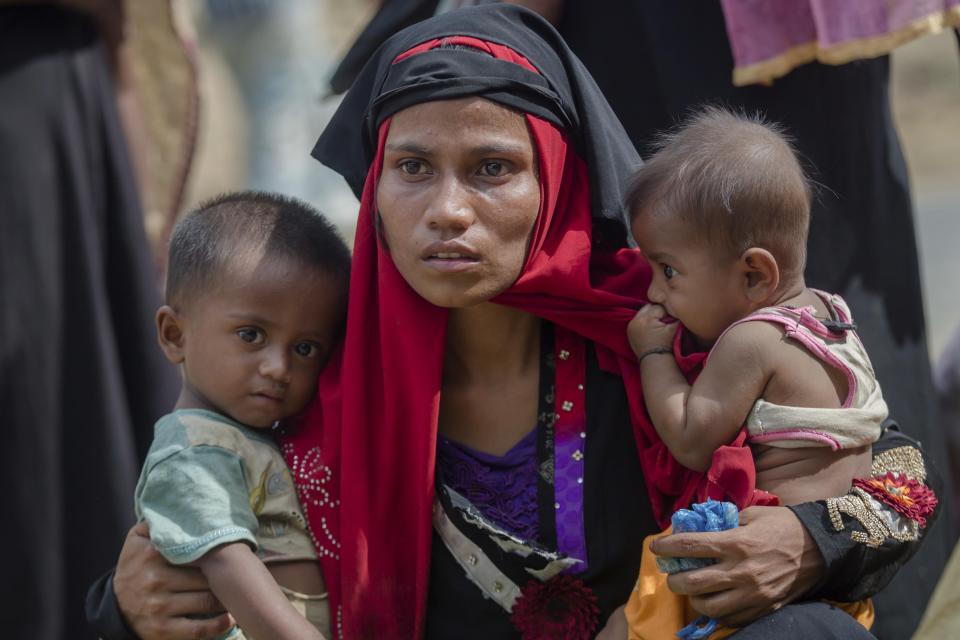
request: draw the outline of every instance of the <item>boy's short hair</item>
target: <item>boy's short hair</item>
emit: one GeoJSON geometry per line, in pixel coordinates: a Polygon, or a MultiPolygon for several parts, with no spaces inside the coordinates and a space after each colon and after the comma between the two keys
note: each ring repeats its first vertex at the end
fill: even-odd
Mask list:
{"type": "Polygon", "coordinates": [[[346,293],[348,285],[351,259],[349,250],[333,226],[316,210],[302,201],[272,193],[245,191],[221,195],[204,203],[184,217],[175,228],[170,240],[165,296],[167,304],[181,303],[197,293],[209,289],[232,259],[252,250],[263,250],[267,256],[287,258],[331,275],[346,293]]]}
{"type": "Polygon", "coordinates": [[[811,201],[810,184],[793,147],[780,126],[765,121],[760,117],[735,114],[721,108],[709,106],[694,113],[677,128],[659,138],[656,152],[634,176],[627,193],[626,204],[631,217],[644,214],[677,216],[700,239],[731,257],[738,257],[750,247],[764,248],[773,254],[785,279],[802,275],[805,264],[811,201]]]}

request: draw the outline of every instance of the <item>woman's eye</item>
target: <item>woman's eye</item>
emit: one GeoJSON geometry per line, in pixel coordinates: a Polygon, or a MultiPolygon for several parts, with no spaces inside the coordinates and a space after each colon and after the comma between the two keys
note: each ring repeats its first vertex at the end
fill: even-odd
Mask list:
{"type": "Polygon", "coordinates": [[[670,280],[677,274],[676,270],[672,267],[668,265],[663,265],[663,273],[666,279],[670,280]]]}
{"type": "Polygon", "coordinates": [[[506,172],[506,168],[504,164],[500,162],[491,161],[483,164],[480,171],[487,177],[500,177],[506,172]]]}
{"type": "Polygon", "coordinates": [[[423,162],[416,160],[405,160],[400,163],[399,167],[403,173],[410,175],[416,175],[420,174],[423,168],[423,162]]]}
{"type": "Polygon", "coordinates": [[[254,328],[241,328],[236,332],[239,338],[245,342],[251,344],[256,344],[263,341],[264,336],[261,330],[254,328]]]}
{"type": "Polygon", "coordinates": [[[302,357],[311,357],[316,355],[318,351],[317,346],[313,344],[305,342],[301,342],[296,345],[294,349],[297,354],[302,357]]]}

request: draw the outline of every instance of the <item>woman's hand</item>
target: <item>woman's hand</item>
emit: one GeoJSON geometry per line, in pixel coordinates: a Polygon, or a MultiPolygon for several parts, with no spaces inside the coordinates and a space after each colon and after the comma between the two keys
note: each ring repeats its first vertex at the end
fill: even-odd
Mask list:
{"type": "Polygon", "coordinates": [[[796,516],[787,507],[751,507],[740,513],[740,527],[723,532],[683,533],[664,537],[653,542],[651,548],[656,555],[678,557],[711,557],[719,560],[715,565],[668,576],[668,585],[675,593],[688,595],[695,610],[731,626],[741,626],[773,611],[802,596],[814,586],[821,575],[823,560],[814,542],[796,516]]]}
{"type": "Polygon", "coordinates": [[[625,615],[625,605],[618,608],[610,615],[606,624],[596,637],[596,640],[627,640],[629,631],[625,615]]]}
{"type": "Polygon", "coordinates": [[[202,573],[198,568],[171,566],[156,550],[150,540],[147,523],[139,523],[129,531],[120,554],[113,581],[113,586],[119,607],[128,625],[143,640],[190,640],[217,636],[231,627],[233,621],[213,595],[202,573]],[[185,616],[193,614],[207,615],[220,614],[208,619],[192,619],[185,616]]]}
{"type": "Polygon", "coordinates": [[[673,340],[677,329],[674,322],[664,322],[663,318],[667,315],[663,306],[655,304],[647,304],[642,307],[628,325],[628,339],[635,354],[638,358],[648,351],[664,348],[672,349],[673,340]]]}

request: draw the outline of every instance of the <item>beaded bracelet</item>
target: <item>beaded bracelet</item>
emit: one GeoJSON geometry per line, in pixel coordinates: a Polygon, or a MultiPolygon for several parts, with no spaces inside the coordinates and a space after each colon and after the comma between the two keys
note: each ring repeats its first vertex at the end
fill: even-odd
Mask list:
{"type": "Polygon", "coordinates": [[[673,354],[673,349],[668,347],[658,347],[647,350],[638,357],[637,361],[638,365],[642,363],[643,359],[650,355],[661,354],[673,354]]]}

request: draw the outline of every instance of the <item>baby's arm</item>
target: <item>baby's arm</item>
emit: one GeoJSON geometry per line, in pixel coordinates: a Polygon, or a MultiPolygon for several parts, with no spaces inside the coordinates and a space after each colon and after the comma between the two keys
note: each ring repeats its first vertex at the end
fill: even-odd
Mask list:
{"type": "Polygon", "coordinates": [[[244,541],[222,545],[211,550],[196,562],[206,577],[213,592],[224,606],[235,618],[248,637],[288,640],[323,640],[323,636],[313,625],[297,612],[281,591],[268,569],[244,541]]]}
{"type": "Polygon", "coordinates": [[[770,376],[765,367],[760,346],[750,324],[739,325],[730,330],[716,346],[698,378],[691,387],[686,380],[673,358],[672,351],[657,351],[671,347],[676,325],[664,325],[660,320],[664,311],[657,305],[646,305],[629,325],[628,334],[636,355],[642,359],[640,363],[644,398],[649,414],[658,433],[676,459],[691,470],[704,471],[709,468],[715,450],[733,439],[744,423],[753,403],[761,396],[770,376]]]}

